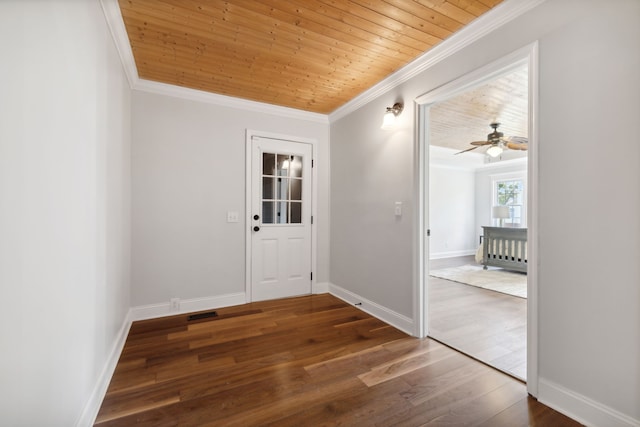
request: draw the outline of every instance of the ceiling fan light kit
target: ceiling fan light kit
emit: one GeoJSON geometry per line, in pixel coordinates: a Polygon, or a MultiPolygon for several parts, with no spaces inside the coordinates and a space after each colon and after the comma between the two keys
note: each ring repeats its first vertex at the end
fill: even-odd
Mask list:
{"type": "Polygon", "coordinates": [[[503,150],[503,148],[498,144],[494,145],[493,145],[487,149],[486,154],[493,158],[497,157],[502,154],[503,150]]]}

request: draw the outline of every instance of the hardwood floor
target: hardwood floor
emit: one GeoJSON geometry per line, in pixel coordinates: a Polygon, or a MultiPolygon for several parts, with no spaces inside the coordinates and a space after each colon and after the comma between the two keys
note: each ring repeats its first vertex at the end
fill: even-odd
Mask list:
{"type": "MultiPolygon", "coordinates": [[[[526,380],[526,337],[527,305],[526,299],[430,276],[429,281],[429,335],[438,340],[516,377],[526,380]]],[[[436,269],[471,264],[475,264],[474,256],[434,260],[430,261],[430,269],[436,269]]]]}
{"type": "Polygon", "coordinates": [[[361,426],[475,425],[488,426],[575,426],[580,425],[528,396],[523,383],[432,340],[413,338],[328,294],[254,303],[217,310],[219,317],[190,321],[184,315],[134,322],[95,424],[99,426],[314,426],[326,425],[361,426]]]}

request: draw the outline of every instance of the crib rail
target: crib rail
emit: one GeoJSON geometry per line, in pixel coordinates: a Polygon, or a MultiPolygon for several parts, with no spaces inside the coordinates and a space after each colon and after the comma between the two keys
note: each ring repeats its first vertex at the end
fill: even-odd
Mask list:
{"type": "Polygon", "coordinates": [[[493,227],[483,226],[483,264],[485,270],[489,266],[494,266],[516,271],[527,272],[527,228],[521,228],[493,227]]]}

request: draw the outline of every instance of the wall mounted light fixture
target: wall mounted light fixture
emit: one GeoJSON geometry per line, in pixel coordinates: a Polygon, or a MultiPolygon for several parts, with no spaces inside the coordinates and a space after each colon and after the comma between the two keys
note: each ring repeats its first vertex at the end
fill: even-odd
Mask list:
{"type": "Polygon", "coordinates": [[[381,129],[386,130],[393,128],[397,116],[402,112],[403,108],[403,103],[397,102],[391,107],[387,107],[384,115],[382,124],[381,129]]]}

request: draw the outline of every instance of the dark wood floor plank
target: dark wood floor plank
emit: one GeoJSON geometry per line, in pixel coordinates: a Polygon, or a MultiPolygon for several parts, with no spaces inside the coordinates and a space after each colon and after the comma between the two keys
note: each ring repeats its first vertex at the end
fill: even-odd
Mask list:
{"type": "Polygon", "coordinates": [[[316,402],[311,406],[267,425],[275,427],[286,426],[296,427],[309,425],[320,426],[365,426],[370,424],[371,420],[389,413],[390,411],[394,412],[410,406],[408,402],[399,399],[399,394],[411,387],[400,379],[394,379],[384,384],[356,391],[352,391],[339,400],[316,402]]]}
{"type": "Polygon", "coordinates": [[[133,324],[95,424],[102,427],[133,426],[225,426],[382,425],[462,425],[466,424],[503,425],[528,423],[532,425],[579,425],[528,397],[522,383],[433,340],[413,338],[328,294],[254,303],[219,309],[218,317],[191,321],[184,315],[137,322],[133,324]]]}
{"type": "Polygon", "coordinates": [[[414,406],[406,412],[397,414],[391,417],[376,423],[376,425],[383,426],[393,425],[410,427],[424,425],[448,414],[453,411],[472,405],[474,400],[509,383],[514,383],[514,388],[521,387],[518,398],[523,396],[522,384],[516,384],[516,380],[494,371],[487,370],[480,375],[470,378],[442,391],[435,392],[427,399],[414,406]]]}
{"type": "Polygon", "coordinates": [[[417,351],[411,354],[402,356],[376,366],[366,373],[357,376],[358,378],[370,387],[404,375],[410,374],[418,370],[448,358],[452,356],[451,351],[443,346],[442,347],[417,351]]]}

